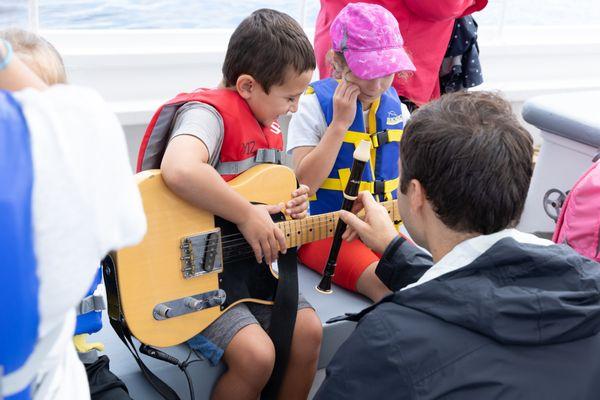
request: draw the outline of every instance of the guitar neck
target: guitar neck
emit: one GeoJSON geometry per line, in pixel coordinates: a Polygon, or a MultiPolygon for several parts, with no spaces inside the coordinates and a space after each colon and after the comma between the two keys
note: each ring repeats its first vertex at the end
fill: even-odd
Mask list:
{"type": "MultiPolygon", "coordinates": [[[[297,220],[288,220],[277,223],[278,226],[284,234],[286,242],[287,248],[299,246],[303,244],[323,239],[333,236],[339,219],[339,211],[311,216],[297,220]]],[[[397,207],[397,202],[394,200],[379,203],[386,208],[389,216],[392,221],[400,221],[400,216],[397,207]]],[[[361,217],[365,214],[361,211],[358,215],[361,217]]]]}

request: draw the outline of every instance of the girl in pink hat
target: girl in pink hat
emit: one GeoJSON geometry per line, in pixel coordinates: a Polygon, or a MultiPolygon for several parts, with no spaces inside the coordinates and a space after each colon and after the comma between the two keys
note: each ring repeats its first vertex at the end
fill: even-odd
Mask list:
{"type": "MultiPolygon", "coordinates": [[[[399,143],[408,114],[391,85],[397,74],[415,71],[415,67],[403,47],[403,40],[396,20],[390,12],[378,5],[362,3],[352,3],[343,8],[334,20],[330,30],[333,48],[328,55],[337,79],[329,78],[312,83],[300,100],[299,108],[290,123],[286,150],[293,155],[294,168],[300,182],[310,187],[310,213],[314,215],[339,210],[352,163],[352,155],[356,144],[363,140],[371,141],[371,158],[362,177],[361,190],[368,190],[380,201],[388,201],[397,198],[399,143]]],[[[360,240],[342,243],[333,282],[350,290],[357,291],[377,301],[390,291],[375,273],[380,257],[367,248],[360,240]]],[[[331,246],[332,238],[303,245],[299,251],[300,261],[312,269],[322,273],[331,246]]]]}

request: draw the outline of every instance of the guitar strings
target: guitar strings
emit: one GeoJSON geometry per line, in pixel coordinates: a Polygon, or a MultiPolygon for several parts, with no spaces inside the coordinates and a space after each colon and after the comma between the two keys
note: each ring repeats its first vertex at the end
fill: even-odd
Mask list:
{"type": "MultiPolygon", "coordinates": [[[[316,220],[319,224],[328,221],[323,221],[323,219],[329,219],[329,222],[334,222],[333,220],[339,219],[339,211],[335,211],[335,212],[317,215],[309,216],[305,219],[294,220],[290,221],[283,221],[275,222],[276,225],[284,224],[290,222],[308,225],[312,221],[316,220]]],[[[390,201],[387,201],[383,203],[379,203],[385,207],[389,214],[394,214],[395,218],[395,212],[394,208],[388,208],[390,201]]],[[[239,233],[236,233],[228,235],[224,235],[220,238],[224,239],[228,237],[237,236],[242,235],[239,233]]]]}
{"type": "MultiPolygon", "coordinates": [[[[291,222],[297,224],[302,224],[306,225],[313,224],[313,220],[318,224],[326,222],[332,222],[338,219],[338,217],[336,214],[332,219],[330,215],[326,214],[314,216],[310,216],[304,220],[303,219],[299,220],[285,221],[276,222],[275,224],[279,226],[283,224],[291,222]],[[324,219],[328,219],[330,221],[324,221],[324,219]]],[[[240,233],[236,233],[234,234],[226,235],[222,236],[222,240],[227,237],[236,236],[240,235],[240,233]]],[[[334,213],[337,214],[337,212],[334,213]]]]}
{"type": "MultiPolygon", "coordinates": [[[[249,245],[246,241],[244,244],[236,246],[239,247],[245,248],[250,250],[243,253],[238,253],[233,256],[228,258],[224,256],[223,259],[223,264],[245,260],[255,259],[253,249],[249,248],[249,245]]],[[[235,246],[230,246],[230,248],[233,247],[237,247],[235,246]]],[[[331,229],[330,232],[332,231],[331,229]]]]}
{"type": "MultiPolygon", "coordinates": [[[[246,240],[243,237],[237,240],[228,241],[229,246],[223,246],[223,263],[226,263],[244,260],[245,259],[254,259],[254,251],[246,240]],[[231,251],[234,247],[240,250],[231,254],[231,251]],[[238,242],[237,244],[231,245],[231,242],[238,242]],[[230,252],[230,255],[225,253],[230,252]]],[[[210,245],[206,245],[203,247],[205,251],[207,250],[211,250],[217,246],[217,244],[210,245]]],[[[325,228],[329,226],[329,224],[325,224],[320,226],[325,228]]],[[[328,231],[333,232],[333,227],[328,231]]]]}
{"type": "MultiPolygon", "coordinates": [[[[310,223],[302,224],[305,226],[300,226],[300,230],[310,229],[314,229],[325,226],[330,223],[336,223],[338,219],[336,217],[335,219],[326,221],[321,220],[317,220],[316,223],[310,223]]],[[[221,240],[223,244],[233,242],[244,236],[240,232],[232,234],[226,235],[221,236],[221,240]],[[227,240],[222,239],[228,238],[232,238],[234,237],[237,239],[227,240]]],[[[289,229],[279,227],[282,232],[285,232],[289,229]]],[[[294,228],[293,231],[297,231],[294,228]]]]}
{"type": "MultiPolygon", "coordinates": [[[[231,249],[235,247],[239,247],[241,245],[249,244],[248,243],[241,233],[237,233],[224,236],[225,237],[235,237],[237,238],[228,240],[220,242],[223,250],[231,249]]],[[[323,230],[323,228],[327,229],[332,223],[325,220],[324,222],[307,227],[308,229],[312,229],[314,233],[314,231],[323,230]]],[[[217,243],[201,246],[199,250],[211,250],[219,245],[217,243]]],[[[292,234],[287,234],[283,232],[286,237],[290,238],[292,234]]],[[[305,229],[304,227],[301,228],[305,229]]]]}
{"type": "MultiPolygon", "coordinates": [[[[314,216],[316,223],[311,223],[308,221],[303,221],[305,226],[299,227],[304,230],[307,229],[317,230],[321,231],[323,228],[327,228],[331,224],[336,225],[339,219],[338,215],[332,218],[329,214],[323,221],[324,214],[323,217],[318,216],[314,216]]],[[[223,252],[237,247],[238,248],[251,247],[241,233],[230,234],[222,236],[222,238],[236,238],[223,241],[221,244],[223,252]]],[[[214,244],[205,245],[199,250],[210,251],[219,245],[215,242],[214,244]]],[[[285,229],[282,229],[287,238],[291,238],[289,233],[285,233],[285,229]]],[[[389,214],[395,213],[394,211],[388,209],[389,214]]],[[[279,223],[289,222],[287,221],[283,221],[279,223]]],[[[295,220],[299,222],[303,220],[295,220]]],[[[330,233],[332,233],[332,229],[330,229],[330,233]]],[[[253,250],[249,253],[249,254],[253,253],[253,250]]]]}
{"type": "MultiPolygon", "coordinates": [[[[249,257],[254,251],[240,232],[222,236],[221,239],[228,238],[232,239],[222,241],[221,245],[223,253],[224,262],[231,262],[236,260],[235,257],[243,256],[237,260],[253,257],[249,257]],[[225,253],[236,248],[240,250],[229,256],[225,253]],[[245,248],[246,252],[239,252],[245,248]],[[246,254],[248,257],[244,257],[246,254]]],[[[336,225],[339,220],[339,216],[336,212],[329,214],[324,214],[310,217],[306,220],[298,220],[292,221],[300,225],[300,229],[304,230],[308,229],[313,232],[313,239],[317,230],[321,236],[323,228],[328,229],[332,233],[334,229],[330,228],[330,224],[336,225]]],[[[218,243],[203,245],[199,250],[211,251],[218,246],[218,243]]],[[[281,229],[288,239],[292,239],[291,235],[289,227],[281,229]]],[[[390,209],[386,207],[389,215],[395,217],[396,213],[394,209],[390,209]]],[[[282,225],[286,222],[293,222],[291,221],[281,221],[276,224],[282,225]]],[[[298,245],[303,244],[298,242],[298,245]]]]}
{"type": "MultiPolygon", "coordinates": [[[[315,229],[320,228],[330,223],[337,223],[338,218],[337,216],[333,218],[327,217],[324,219],[314,215],[314,220],[310,221],[295,220],[292,222],[302,221],[299,223],[301,230],[310,229],[315,229]]],[[[221,236],[222,245],[228,244],[240,240],[245,240],[240,232],[221,236]],[[236,238],[229,240],[222,240],[226,238],[236,238]]],[[[290,229],[284,227],[283,225],[278,226],[282,232],[285,232],[290,229]]],[[[285,223],[290,221],[283,221],[275,224],[285,223]]],[[[209,246],[215,246],[213,245],[206,245],[209,246]]],[[[294,228],[293,231],[297,231],[294,228]]]]}

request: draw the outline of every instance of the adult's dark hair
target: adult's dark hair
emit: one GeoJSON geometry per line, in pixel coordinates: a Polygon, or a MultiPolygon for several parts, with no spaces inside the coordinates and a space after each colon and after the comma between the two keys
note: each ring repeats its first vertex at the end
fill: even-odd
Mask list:
{"type": "Polygon", "coordinates": [[[291,70],[299,74],[317,68],[313,49],[309,40],[300,25],[289,15],[270,9],[259,9],[243,20],[231,36],[222,69],[225,86],[235,86],[238,77],[243,74],[249,74],[258,82],[267,94],[273,85],[283,84],[287,73],[291,70]]]}
{"type": "Polygon", "coordinates": [[[517,120],[508,102],[498,95],[486,92],[463,92],[448,94],[422,107],[413,114],[405,127],[401,145],[401,191],[405,194],[410,180],[415,179],[421,183],[435,211],[444,224],[455,231],[489,234],[517,225],[522,213],[533,169],[532,157],[533,153],[532,139],[528,132],[517,120]]]}

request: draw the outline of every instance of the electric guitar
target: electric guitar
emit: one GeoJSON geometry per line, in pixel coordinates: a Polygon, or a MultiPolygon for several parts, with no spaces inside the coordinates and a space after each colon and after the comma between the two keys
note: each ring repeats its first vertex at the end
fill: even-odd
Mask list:
{"type": "MultiPolygon", "coordinates": [[[[149,170],[136,175],[143,202],[149,230],[140,244],[112,253],[104,267],[115,276],[114,283],[107,282],[107,289],[114,285],[118,295],[109,297],[109,315],[118,306],[133,336],[145,344],[162,347],[177,345],[195,336],[230,308],[241,302],[272,304],[277,284],[277,273],[264,263],[257,263],[251,248],[234,224],[189,204],[169,190],[164,183],[159,170],[149,170]]],[[[267,164],[254,167],[227,183],[253,204],[275,204],[288,201],[298,185],[293,171],[285,166],[267,164]]],[[[284,234],[287,248],[333,236],[338,219],[338,211],[297,220],[287,219],[283,213],[271,216],[284,234]]],[[[400,217],[394,201],[383,202],[392,220],[398,221],[400,217]]]]}

